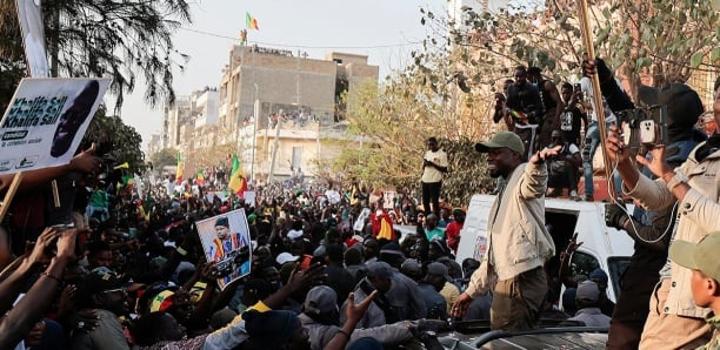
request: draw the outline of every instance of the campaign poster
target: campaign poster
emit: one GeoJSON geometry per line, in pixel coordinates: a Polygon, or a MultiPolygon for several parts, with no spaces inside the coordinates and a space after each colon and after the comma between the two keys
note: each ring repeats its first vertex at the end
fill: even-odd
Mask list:
{"type": "Polygon", "coordinates": [[[218,278],[218,285],[222,290],[228,285],[250,273],[251,267],[251,237],[244,209],[240,209],[196,222],[197,229],[207,261],[217,263],[217,272],[223,277],[218,278]]]}
{"type": "Polygon", "coordinates": [[[72,160],[99,105],[110,83],[110,79],[30,79],[22,79],[0,123],[0,174],[6,174],[64,165],[72,160]]]}
{"type": "Polygon", "coordinates": [[[383,194],[383,208],[386,209],[394,209],[394,204],[396,195],[396,191],[384,191],[383,194]]]}

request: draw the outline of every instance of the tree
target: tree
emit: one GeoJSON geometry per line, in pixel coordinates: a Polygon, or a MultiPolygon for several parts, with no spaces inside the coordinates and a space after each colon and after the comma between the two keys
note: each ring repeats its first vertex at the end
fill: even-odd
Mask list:
{"type": "MultiPolygon", "coordinates": [[[[173,68],[183,69],[183,63],[189,58],[176,50],[172,42],[172,33],[183,24],[190,22],[189,5],[187,0],[111,0],[107,1],[85,0],[43,0],[43,7],[47,47],[51,57],[58,57],[56,75],[67,77],[98,77],[109,76],[114,78],[109,90],[116,98],[117,109],[122,105],[125,94],[133,91],[139,74],[146,83],[145,99],[152,105],[162,100],[172,103],[175,99],[173,87],[173,68]]],[[[24,54],[14,1],[3,1],[0,5],[0,66],[0,81],[11,86],[17,86],[18,79],[25,70],[24,54]],[[12,70],[5,69],[12,66],[12,70]]],[[[12,95],[7,95],[3,85],[0,98],[0,105],[7,104],[12,95]]]]}
{"type": "Polygon", "coordinates": [[[123,121],[118,116],[107,116],[104,109],[100,108],[89,126],[86,134],[81,145],[85,150],[92,142],[96,143],[97,151],[97,155],[102,157],[107,165],[113,167],[126,162],[129,164],[129,171],[136,173],[141,173],[146,167],[143,153],[141,149],[142,139],[138,132],[132,127],[123,123],[123,121]]]}
{"type": "Polygon", "coordinates": [[[380,86],[368,83],[353,90],[347,97],[353,103],[348,103],[349,138],[354,139],[351,147],[344,147],[342,152],[329,167],[321,164],[320,169],[330,168],[335,176],[334,180],[350,180],[361,181],[375,187],[418,188],[421,174],[422,157],[425,151],[425,141],[431,136],[439,137],[442,148],[448,152],[450,171],[444,179],[443,197],[454,205],[466,205],[472,194],[487,192],[492,188],[492,182],[487,175],[486,164],[474,149],[474,140],[481,136],[472,133],[479,130],[479,123],[469,120],[462,124],[447,103],[449,99],[447,84],[438,84],[434,89],[429,81],[422,81],[427,77],[418,67],[412,66],[405,71],[390,77],[380,86]]]}
{"type": "MultiPolygon", "coordinates": [[[[459,18],[450,19],[439,16],[426,9],[421,9],[421,22],[429,28],[429,35],[423,43],[423,50],[414,54],[416,65],[432,68],[437,56],[445,57],[449,66],[455,68],[452,74],[465,76],[472,95],[491,100],[493,91],[497,90],[505,79],[512,78],[512,67],[518,65],[533,65],[544,69],[545,74],[555,81],[577,79],[585,50],[582,43],[576,0],[550,0],[541,2],[531,1],[524,5],[512,5],[496,13],[478,12],[466,7],[459,18]]],[[[717,72],[720,66],[720,16],[709,1],[698,0],[665,1],[659,0],[591,0],[590,14],[597,53],[616,69],[633,97],[638,84],[659,86],[667,82],[687,82],[693,72],[717,72]]],[[[443,70],[425,69],[429,80],[442,82],[449,77],[443,70]]]]}
{"type": "Polygon", "coordinates": [[[177,154],[178,154],[177,150],[169,148],[165,148],[156,153],[151,155],[150,160],[153,165],[154,169],[161,169],[166,166],[175,166],[177,163],[177,154]]]}

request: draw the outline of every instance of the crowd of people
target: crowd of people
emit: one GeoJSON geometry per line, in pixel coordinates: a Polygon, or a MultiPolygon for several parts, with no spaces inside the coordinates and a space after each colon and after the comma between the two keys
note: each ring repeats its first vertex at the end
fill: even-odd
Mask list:
{"type": "MultiPolygon", "coordinates": [[[[547,195],[551,197],[564,196],[577,200],[593,201],[596,197],[605,198],[604,194],[596,196],[594,174],[602,170],[594,162],[600,142],[600,131],[595,113],[592,82],[584,72],[578,83],[574,85],[566,81],[558,88],[553,81],[545,78],[539,68],[520,66],[515,69],[514,78],[505,81],[503,92],[496,93],[494,119],[496,123],[503,121],[509,131],[513,131],[521,137],[526,146],[526,157],[545,147],[561,146],[560,153],[548,162],[549,188],[547,195]],[[584,183],[580,192],[580,178],[584,183]]],[[[652,88],[642,86],[638,105],[648,107],[662,104],[657,91],[652,88]]],[[[712,116],[707,114],[702,118],[691,118],[695,121],[698,131],[708,136],[714,134],[717,126],[712,116]]],[[[616,123],[617,113],[621,113],[630,106],[622,106],[621,110],[610,108],[605,99],[605,121],[609,124],[616,123]]],[[[671,123],[678,129],[686,127],[679,122],[671,123]]],[[[667,114],[672,119],[673,113],[667,114]]]]}
{"type": "MultiPolygon", "coordinates": [[[[561,253],[545,221],[545,198],[551,188],[570,186],[569,195],[574,198],[581,166],[591,161],[579,151],[585,124],[585,149],[591,154],[600,145],[596,120],[587,99],[589,82],[562,85],[560,91],[536,69],[518,68],[505,93],[497,96],[496,121],[504,120],[509,128],[476,145],[476,151],[486,154],[490,175],[501,180],[487,220],[487,252],[456,262],[467,212],[440,202],[443,176],[449,172],[447,156],[434,138],[428,139],[418,191],[403,190],[386,199],[386,192],[355,182],[346,184],[311,182],[300,172],[288,180],[254,185],[237,193],[228,190],[229,163],[191,179],[139,176],[128,182],[126,169],[102,162],[102,149],[87,139],[69,165],[27,172],[0,233],[0,348],[67,349],[388,349],[429,340],[432,333],[451,329],[457,320],[484,322],[489,329],[512,331],[531,329],[542,323],[609,328],[608,349],[716,347],[719,338],[710,339],[720,323],[711,311],[720,312],[720,270],[713,255],[720,249],[718,187],[720,135],[708,136],[696,128],[704,111],[696,93],[683,84],[671,84],[657,91],[657,102],[668,106],[668,144],[652,148],[633,162],[611,115],[635,107],[601,59],[582,65],[587,75],[598,72],[607,104],[609,129],[606,150],[616,166],[623,193],[639,204],[632,214],[620,201],[608,204],[604,213],[607,226],[624,230],[636,241],[634,253],[621,281],[617,305],[608,298],[609,276],[600,268],[580,274],[571,267],[572,255],[582,243],[573,238],[561,253]],[[223,235],[210,253],[203,247],[196,222],[239,210],[245,212],[249,240],[225,246],[223,240],[230,234],[228,218],[214,220],[215,230],[223,235]],[[250,266],[239,272],[218,268],[230,249],[250,266]]],[[[12,176],[0,176],[0,191],[7,191],[12,176]]],[[[715,96],[714,117],[720,120],[720,93],[715,96]]]]}

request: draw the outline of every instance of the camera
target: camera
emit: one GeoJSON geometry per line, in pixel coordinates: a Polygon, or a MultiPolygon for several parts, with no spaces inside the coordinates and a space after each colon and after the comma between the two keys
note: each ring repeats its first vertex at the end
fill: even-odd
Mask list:
{"type": "Polygon", "coordinates": [[[643,149],[649,149],[659,144],[667,144],[668,140],[667,125],[667,107],[656,105],[617,112],[618,120],[621,126],[624,144],[629,148],[632,155],[641,154],[643,149]]]}

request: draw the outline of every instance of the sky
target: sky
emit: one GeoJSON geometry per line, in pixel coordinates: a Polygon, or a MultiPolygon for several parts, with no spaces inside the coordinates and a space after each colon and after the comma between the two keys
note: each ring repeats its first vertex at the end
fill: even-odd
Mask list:
{"type": "MultiPolygon", "coordinates": [[[[199,31],[237,38],[244,27],[246,11],[257,19],[260,31],[249,31],[248,37],[249,43],[258,42],[260,46],[297,50],[291,46],[305,46],[314,48],[301,48],[312,58],[323,58],[327,52],[334,51],[367,54],[371,64],[379,65],[381,78],[395,70],[400,69],[410,62],[410,53],[426,35],[426,28],[420,24],[420,7],[434,9],[436,13],[444,13],[447,0],[209,0],[198,0],[192,6],[193,23],[185,26],[175,34],[174,40],[177,50],[190,56],[190,60],[183,72],[176,72],[174,79],[174,88],[178,96],[187,95],[206,86],[216,87],[220,81],[222,68],[227,63],[233,40],[194,32],[199,31]],[[366,48],[372,46],[390,46],[377,48],[366,48]]],[[[126,123],[136,128],[143,138],[143,150],[147,147],[151,134],[160,134],[162,119],[162,104],[152,108],[143,100],[145,86],[141,82],[123,104],[121,116],[126,123]]]]}

